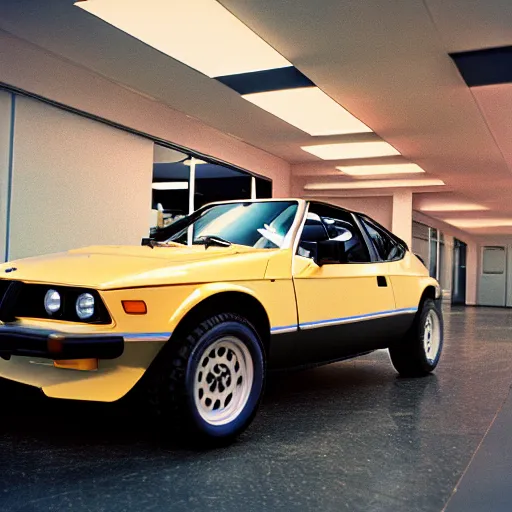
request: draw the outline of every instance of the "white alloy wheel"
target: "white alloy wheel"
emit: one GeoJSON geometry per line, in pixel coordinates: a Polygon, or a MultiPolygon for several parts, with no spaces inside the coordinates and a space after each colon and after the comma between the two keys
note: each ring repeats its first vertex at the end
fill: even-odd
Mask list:
{"type": "Polygon", "coordinates": [[[425,319],[423,343],[425,355],[429,363],[433,363],[436,361],[441,344],[441,330],[439,317],[434,310],[430,310],[425,319]]]}
{"type": "Polygon", "coordinates": [[[250,353],[247,347],[241,340],[234,336],[226,336],[209,345],[199,357],[199,363],[195,374],[193,391],[194,401],[198,412],[202,419],[211,425],[219,426],[230,423],[236,419],[244,409],[250,395],[254,378],[254,364],[250,353]]]}

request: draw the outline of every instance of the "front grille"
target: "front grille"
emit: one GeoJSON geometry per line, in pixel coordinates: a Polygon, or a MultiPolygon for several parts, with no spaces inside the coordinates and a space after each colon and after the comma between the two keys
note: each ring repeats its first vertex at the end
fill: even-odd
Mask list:
{"type": "Polygon", "coordinates": [[[0,280],[0,320],[4,322],[11,322],[20,317],[30,318],[55,319],[66,321],[99,324],[111,324],[111,318],[98,292],[93,290],[72,287],[32,284],[6,280],[0,280]],[[91,293],[95,299],[95,314],[87,320],[83,320],[78,317],[75,307],[77,298],[81,293],[91,293]],[[61,309],[56,313],[50,316],[46,311],[44,305],[45,294],[51,289],[56,290],[61,295],[61,309]]]}
{"type": "Polygon", "coordinates": [[[0,321],[6,323],[14,321],[16,316],[15,313],[15,307],[18,302],[19,294],[23,285],[20,282],[11,280],[4,280],[2,283],[0,305],[0,321]]]}

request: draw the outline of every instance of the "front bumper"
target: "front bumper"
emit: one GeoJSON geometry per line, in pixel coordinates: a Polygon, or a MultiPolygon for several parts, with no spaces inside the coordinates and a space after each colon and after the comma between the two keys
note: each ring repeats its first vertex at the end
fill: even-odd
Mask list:
{"type": "Polygon", "coordinates": [[[122,335],[99,334],[74,334],[37,328],[16,326],[5,324],[0,326],[0,357],[7,360],[14,356],[25,356],[57,360],[86,359],[114,359],[120,357],[124,350],[124,339],[122,335]]]}

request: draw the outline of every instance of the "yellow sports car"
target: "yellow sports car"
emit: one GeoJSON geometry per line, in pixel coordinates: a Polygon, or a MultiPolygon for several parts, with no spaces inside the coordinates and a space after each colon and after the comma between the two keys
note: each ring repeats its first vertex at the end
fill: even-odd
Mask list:
{"type": "Polygon", "coordinates": [[[10,262],[0,266],[0,377],[41,388],[48,397],[109,402],[118,400],[137,385],[159,416],[177,423],[206,440],[229,440],[246,428],[254,417],[262,395],[267,370],[303,367],[337,361],[387,347],[394,367],[401,375],[422,376],[432,371],[439,361],[443,342],[442,316],[439,307],[440,287],[405,243],[368,217],[320,202],[275,199],[234,201],[208,205],[165,228],[139,246],[99,246],[10,262]]]}

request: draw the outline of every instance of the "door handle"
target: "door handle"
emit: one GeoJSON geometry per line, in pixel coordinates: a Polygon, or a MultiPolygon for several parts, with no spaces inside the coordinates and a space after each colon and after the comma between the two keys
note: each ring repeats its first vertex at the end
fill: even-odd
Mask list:
{"type": "Polygon", "coordinates": [[[386,277],[384,276],[377,276],[377,283],[378,287],[386,287],[388,286],[386,277]]]}

